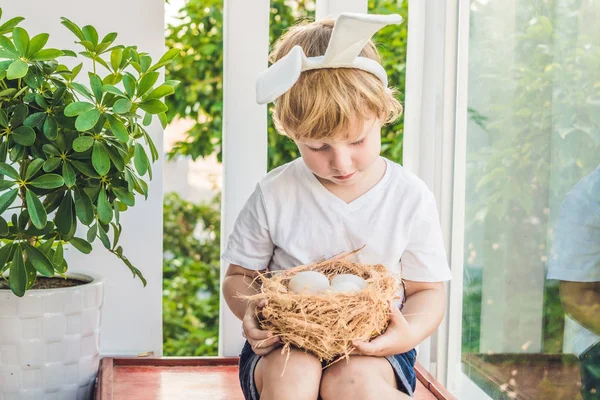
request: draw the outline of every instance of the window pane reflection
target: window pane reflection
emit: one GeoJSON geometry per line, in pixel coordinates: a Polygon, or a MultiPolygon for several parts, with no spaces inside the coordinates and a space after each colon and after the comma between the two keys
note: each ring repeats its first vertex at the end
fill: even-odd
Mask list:
{"type": "Polygon", "coordinates": [[[493,399],[582,399],[600,399],[600,340],[600,0],[479,0],[472,2],[470,19],[466,205],[462,351],[463,371],[493,399]]]}

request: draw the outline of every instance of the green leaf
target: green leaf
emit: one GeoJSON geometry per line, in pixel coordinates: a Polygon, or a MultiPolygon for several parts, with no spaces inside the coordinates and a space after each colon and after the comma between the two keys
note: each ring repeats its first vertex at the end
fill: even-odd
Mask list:
{"type": "Polygon", "coordinates": [[[160,63],[167,61],[171,61],[175,58],[176,58],[180,51],[181,50],[177,48],[173,48],[171,49],[170,49],[161,57],[157,63],[157,64],[160,63]]]}
{"type": "Polygon", "coordinates": [[[134,78],[130,75],[126,73],[123,77],[123,84],[127,93],[129,98],[133,99],[135,94],[136,82],[134,78]]]}
{"type": "Polygon", "coordinates": [[[126,127],[122,121],[118,118],[112,115],[107,115],[110,127],[113,133],[118,140],[124,143],[127,143],[129,139],[129,134],[126,127]]]}
{"type": "Polygon", "coordinates": [[[62,161],[60,158],[51,156],[53,157],[48,158],[44,163],[43,168],[44,172],[49,172],[53,171],[60,165],[62,161]]]}
{"type": "Polygon", "coordinates": [[[30,146],[34,144],[36,136],[34,131],[31,127],[25,126],[20,126],[14,130],[12,136],[15,142],[23,146],[30,146]]]}
{"type": "Polygon", "coordinates": [[[83,34],[79,27],[74,23],[68,19],[64,17],[61,17],[62,24],[75,34],[75,36],[81,40],[85,39],[83,34]]]}
{"type": "Polygon", "coordinates": [[[23,123],[23,122],[28,115],[29,111],[29,109],[27,105],[21,103],[14,107],[13,114],[10,119],[10,124],[13,128],[18,126],[23,123]]]}
{"type": "Polygon", "coordinates": [[[10,181],[2,179],[1,181],[0,179],[0,192],[4,191],[11,187],[15,185],[17,183],[14,181],[10,181]]]}
{"type": "Polygon", "coordinates": [[[8,127],[8,119],[7,115],[3,109],[0,109],[0,126],[5,128],[8,127]]]}
{"type": "Polygon", "coordinates": [[[163,103],[159,100],[155,99],[150,99],[139,103],[139,108],[151,114],[158,114],[164,112],[168,110],[168,107],[163,103]]]}
{"type": "Polygon", "coordinates": [[[0,26],[0,35],[2,35],[11,32],[14,27],[24,20],[24,18],[22,17],[16,17],[9,20],[0,26]]]}
{"type": "Polygon", "coordinates": [[[45,161],[44,159],[38,158],[37,158],[30,163],[26,171],[25,180],[28,180],[38,172],[42,167],[45,161]]]}
{"type": "Polygon", "coordinates": [[[105,248],[110,250],[111,244],[110,246],[110,241],[106,233],[102,227],[101,225],[98,230],[99,237],[101,241],[105,248]]]}
{"type": "Polygon", "coordinates": [[[159,74],[158,72],[150,72],[142,77],[139,83],[137,90],[137,96],[139,97],[143,96],[146,92],[152,88],[152,87],[156,82],[158,80],[159,74]]]}
{"type": "Polygon", "coordinates": [[[98,217],[101,223],[107,224],[113,219],[113,211],[108,199],[106,191],[104,187],[102,187],[99,194],[98,198],[97,207],[98,217]]]}
{"type": "Polygon", "coordinates": [[[74,151],[78,152],[82,152],[86,151],[91,148],[95,141],[95,139],[91,136],[84,135],[77,137],[73,142],[72,147],[74,151]]]}
{"type": "Polygon", "coordinates": [[[15,27],[13,30],[12,37],[15,47],[21,56],[26,56],[28,47],[30,40],[29,36],[26,30],[20,27],[15,27]]]}
{"type": "Polygon", "coordinates": [[[27,73],[29,69],[29,65],[25,62],[19,59],[11,63],[7,71],[7,78],[10,80],[16,79],[24,77],[27,73]]]}
{"type": "Polygon", "coordinates": [[[37,275],[38,275],[37,271],[33,265],[29,260],[25,260],[25,266],[27,281],[26,290],[28,290],[32,288],[32,287],[35,283],[37,279],[37,275]]]}
{"type": "Polygon", "coordinates": [[[83,113],[78,116],[75,122],[75,126],[78,131],[83,132],[91,129],[95,126],[99,119],[101,114],[99,110],[93,109],[83,113]]]}
{"type": "Polygon", "coordinates": [[[135,204],[135,198],[133,193],[126,190],[122,188],[112,186],[112,190],[113,192],[117,197],[120,201],[129,206],[134,206],[135,204]]]}
{"type": "Polygon", "coordinates": [[[97,229],[98,224],[93,224],[88,231],[86,236],[87,240],[90,244],[93,243],[96,237],[97,231],[98,227],[97,229]]]}
{"type": "Polygon", "coordinates": [[[141,176],[145,175],[148,170],[149,166],[149,161],[147,156],[143,147],[140,143],[136,143],[134,153],[134,164],[139,175],[141,176]]]}
{"type": "Polygon", "coordinates": [[[47,154],[56,156],[60,156],[61,154],[61,152],[54,146],[50,144],[44,144],[42,147],[43,151],[47,154]]]}
{"type": "Polygon", "coordinates": [[[146,112],[142,122],[144,126],[149,126],[152,122],[152,118],[153,118],[152,114],[146,112]]]}
{"type": "Polygon", "coordinates": [[[112,110],[114,113],[121,114],[127,113],[131,108],[132,104],[130,100],[126,98],[124,98],[117,100],[114,104],[112,110]]]}
{"type": "Polygon", "coordinates": [[[23,125],[28,127],[32,127],[32,128],[37,126],[46,118],[47,114],[43,112],[37,112],[32,114],[31,114],[23,121],[23,125]]]}
{"type": "Polygon", "coordinates": [[[150,92],[147,98],[147,100],[152,99],[158,99],[174,93],[174,88],[171,86],[165,85],[161,85],[150,92]]]}
{"type": "Polygon", "coordinates": [[[93,101],[92,95],[86,87],[76,82],[71,82],[70,84],[73,89],[88,99],[88,100],[93,101]]]}
{"type": "Polygon", "coordinates": [[[15,200],[18,194],[19,189],[17,188],[7,192],[0,196],[0,214],[4,213],[13,203],[15,200]]]}
{"type": "Polygon", "coordinates": [[[64,110],[64,115],[68,117],[72,117],[77,116],[91,110],[95,109],[95,105],[87,102],[76,102],[69,104],[64,110]]]}
{"type": "Polygon", "coordinates": [[[67,191],[56,213],[54,221],[57,228],[60,234],[64,236],[68,235],[71,230],[73,225],[75,224],[75,220],[73,210],[73,200],[70,191],[67,191]]]}
{"type": "Polygon", "coordinates": [[[56,139],[58,135],[58,124],[56,118],[52,115],[48,115],[45,122],[44,121],[43,130],[44,136],[49,140],[56,140],[56,139]]]}
{"type": "Polygon", "coordinates": [[[26,193],[26,202],[31,220],[34,226],[42,230],[45,226],[47,221],[47,215],[43,205],[37,196],[29,190],[27,188],[26,193]]]}
{"type": "Polygon", "coordinates": [[[49,36],[49,34],[45,33],[40,33],[32,38],[30,41],[29,46],[27,52],[27,57],[29,57],[34,54],[41,50],[46,44],[48,40],[49,36]]]}
{"type": "Polygon", "coordinates": [[[167,127],[168,123],[168,118],[165,112],[161,113],[160,113],[157,115],[163,129],[164,129],[167,127]]]}
{"type": "Polygon", "coordinates": [[[64,162],[63,164],[62,171],[62,175],[64,179],[65,185],[69,188],[73,187],[76,181],[76,175],[73,169],[68,162],[64,162]]]}
{"type": "Polygon", "coordinates": [[[9,58],[13,59],[15,58],[19,55],[11,40],[1,34],[0,35],[0,47],[4,48],[5,49],[10,53],[12,54],[12,57],[6,57],[9,58]]]}
{"type": "Polygon", "coordinates": [[[112,164],[116,167],[118,171],[122,172],[124,170],[125,166],[125,162],[122,155],[119,152],[114,146],[105,146],[111,160],[112,164]]]}
{"type": "Polygon", "coordinates": [[[96,30],[93,26],[89,25],[87,25],[82,28],[82,32],[85,39],[90,42],[95,46],[98,44],[98,34],[96,30]]]}
{"type": "Polygon", "coordinates": [[[89,75],[91,88],[95,98],[96,98],[97,102],[100,103],[103,95],[102,88],[102,81],[97,75],[90,72],[89,75]]]}
{"type": "Polygon", "coordinates": [[[49,49],[45,49],[41,50],[32,56],[31,56],[30,60],[33,61],[49,61],[54,60],[59,57],[64,55],[66,54],[62,51],[57,49],[47,48],[49,49]]]}
{"type": "Polygon", "coordinates": [[[92,249],[92,245],[83,239],[74,237],[69,242],[77,249],[81,252],[85,254],[89,254],[90,253],[92,249]]]}
{"type": "Polygon", "coordinates": [[[7,176],[15,180],[20,180],[20,176],[18,172],[10,165],[5,163],[0,163],[0,174],[3,175],[7,176]]]}
{"type": "Polygon", "coordinates": [[[52,259],[52,263],[54,267],[57,272],[62,273],[66,272],[62,267],[64,264],[64,253],[62,241],[59,241],[55,251],[52,259]]]}
{"type": "Polygon", "coordinates": [[[107,174],[110,169],[110,159],[106,149],[103,144],[98,141],[95,141],[93,146],[92,157],[92,164],[97,172],[102,176],[107,174]]]}
{"type": "MultiPolygon", "coordinates": [[[[7,223],[5,219],[1,217],[0,218],[0,236],[4,236],[8,235],[9,231],[9,228],[7,223]]],[[[0,270],[4,264],[0,262],[0,270]]]]}
{"type": "Polygon", "coordinates": [[[46,189],[53,189],[58,188],[64,185],[64,181],[63,177],[57,174],[46,174],[41,176],[30,182],[30,185],[37,188],[46,189]]]}
{"type": "Polygon", "coordinates": [[[111,67],[112,65],[114,71],[118,71],[123,57],[123,50],[120,48],[116,48],[111,51],[111,57],[110,55],[111,63],[111,67]]]}
{"type": "Polygon", "coordinates": [[[72,80],[76,78],[80,72],[82,68],[83,64],[84,63],[81,63],[77,65],[71,70],[72,77],[71,75],[70,80],[72,80]]]}
{"type": "Polygon", "coordinates": [[[19,297],[23,297],[24,295],[27,283],[27,278],[23,258],[21,247],[18,243],[16,249],[14,253],[13,260],[10,268],[9,277],[9,285],[12,291],[15,295],[19,297]]]}
{"type": "Polygon", "coordinates": [[[75,187],[74,191],[74,195],[76,215],[83,224],[88,225],[92,223],[94,219],[93,205],[88,195],[82,190],[76,187],[75,187]]]}
{"type": "Polygon", "coordinates": [[[90,166],[86,163],[81,162],[76,160],[71,160],[71,162],[76,169],[80,172],[88,177],[96,179],[99,179],[101,176],[90,166]]]}
{"type": "Polygon", "coordinates": [[[113,43],[116,39],[118,35],[116,32],[112,32],[108,34],[102,39],[101,43],[109,43],[107,44],[113,43]]]}
{"type": "Polygon", "coordinates": [[[24,242],[25,249],[27,253],[27,258],[34,266],[37,271],[41,274],[45,276],[50,277],[54,275],[54,269],[52,263],[45,254],[35,247],[26,242],[24,242]]]}
{"type": "MultiPolygon", "coordinates": [[[[13,248],[13,247],[17,245],[10,243],[12,244],[7,244],[1,247],[0,250],[0,269],[8,262],[9,262],[13,248]]],[[[6,224],[6,221],[3,223],[6,224]]]]}
{"type": "Polygon", "coordinates": [[[107,93],[110,93],[120,97],[125,97],[125,94],[118,88],[112,84],[105,84],[104,86],[103,84],[102,90],[107,93]]]}

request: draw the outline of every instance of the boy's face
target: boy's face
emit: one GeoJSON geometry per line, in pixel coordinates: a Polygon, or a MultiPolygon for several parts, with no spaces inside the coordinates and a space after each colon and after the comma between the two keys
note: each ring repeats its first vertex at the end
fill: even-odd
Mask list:
{"type": "Polygon", "coordinates": [[[357,121],[351,125],[350,141],[326,140],[317,141],[309,140],[295,140],[304,161],[307,166],[323,183],[344,186],[353,186],[371,173],[380,153],[381,145],[381,120],[375,117],[357,121]]]}

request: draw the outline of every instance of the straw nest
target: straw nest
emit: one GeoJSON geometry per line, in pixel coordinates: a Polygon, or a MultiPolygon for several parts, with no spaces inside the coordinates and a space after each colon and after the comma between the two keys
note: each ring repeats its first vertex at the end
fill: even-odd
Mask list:
{"type": "Polygon", "coordinates": [[[401,279],[392,275],[384,265],[365,265],[349,261],[349,256],[359,250],[326,261],[300,266],[280,272],[260,276],[261,292],[247,298],[254,301],[267,300],[267,305],[256,313],[262,329],[271,331],[275,335],[279,336],[283,344],[282,353],[289,352],[292,346],[312,353],[322,362],[327,365],[349,356],[353,349],[352,340],[367,341],[381,335],[386,329],[389,322],[390,302],[396,298],[401,279]],[[316,294],[295,293],[288,290],[288,283],[293,275],[303,271],[317,271],[325,275],[330,279],[339,274],[353,274],[361,277],[368,283],[364,289],[356,293],[341,293],[328,291],[316,294]]]}

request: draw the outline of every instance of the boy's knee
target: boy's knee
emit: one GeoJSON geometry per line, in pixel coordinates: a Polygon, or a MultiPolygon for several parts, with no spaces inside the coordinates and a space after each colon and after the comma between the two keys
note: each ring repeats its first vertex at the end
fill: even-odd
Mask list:
{"type": "Polygon", "coordinates": [[[376,399],[381,398],[380,392],[383,387],[393,389],[382,375],[378,363],[371,359],[366,359],[355,357],[353,361],[352,358],[348,364],[346,361],[341,361],[333,365],[325,370],[321,379],[320,394],[323,400],[330,400],[342,397],[347,400],[356,399],[376,399]]]}
{"type": "Polygon", "coordinates": [[[320,394],[323,400],[329,400],[339,398],[340,395],[355,395],[361,398],[365,393],[367,381],[364,377],[365,371],[361,369],[358,363],[346,363],[346,361],[340,361],[324,371],[321,381],[320,394]]]}
{"type": "Polygon", "coordinates": [[[264,394],[268,394],[265,398],[272,396],[274,398],[305,399],[303,398],[312,399],[316,398],[321,378],[322,366],[315,356],[296,350],[291,350],[289,358],[286,363],[287,353],[282,355],[279,351],[275,351],[266,356],[260,361],[255,374],[257,386],[262,398],[264,394]]]}

